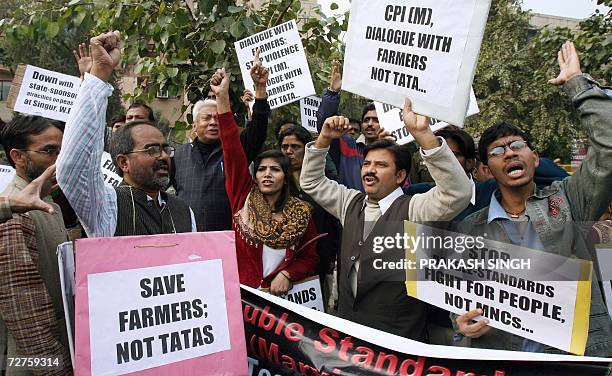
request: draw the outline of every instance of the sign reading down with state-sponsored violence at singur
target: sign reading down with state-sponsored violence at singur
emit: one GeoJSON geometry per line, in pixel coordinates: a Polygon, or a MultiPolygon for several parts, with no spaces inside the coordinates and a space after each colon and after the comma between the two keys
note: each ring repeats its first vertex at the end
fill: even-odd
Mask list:
{"type": "Polygon", "coordinates": [[[17,72],[24,71],[20,86],[12,88],[12,90],[19,90],[13,108],[17,112],[33,115],[37,115],[66,122],[76,99],[80,85],[80,78],[44,69],[29,65],[27,65],[24,70],[20,67],[17,72]]]}
{"type": "Polygon", "coordinates": [[[412,99],[414,111],[462,127],[468,106],[470,89],[490,4],[489,0],[353,0],[351,6],[343,73],[343,89],[378,101],[399,107],[403,106],[405,96],[412,99]]]}
{"type": "Polygon", "coordinates": [[[304,97],[315,94],[315,90],[313,84],[304,49],[302,45],[295,20],[291,20],[282,24],[235,42],[235,47],[241,69],[242,76],[244,84],[247,89],[255,89],[250,75],[250,71],[257,48],[260,48],[260,58],[263,65],[269,69],[269,77],[267,82],[268,102],[273,109],[298,100],[304,97]]]}

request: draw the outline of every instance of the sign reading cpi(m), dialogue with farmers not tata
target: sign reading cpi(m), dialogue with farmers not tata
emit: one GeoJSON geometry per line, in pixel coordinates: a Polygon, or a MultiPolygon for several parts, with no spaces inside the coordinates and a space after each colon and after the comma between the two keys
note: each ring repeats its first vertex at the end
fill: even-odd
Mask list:
{"type": "Polygon", "coordinates": [[[233,232],[214,232],[108,238],[81,239],[76,242],[76,374],[81,375],[97,375],[135,373],[144,375],[163,374],[202,374],[202,369],[208,374],[246,375],[247,371],[246,347],[240,305],[240,292],[233,232]]]}

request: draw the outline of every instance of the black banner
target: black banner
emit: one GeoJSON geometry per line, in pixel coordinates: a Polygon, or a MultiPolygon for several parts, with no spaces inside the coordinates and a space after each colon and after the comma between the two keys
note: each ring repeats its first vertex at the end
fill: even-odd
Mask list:
{"type": "MultiPolygon", "coordinates": [[[[418,356],[400,352],[381,347],[348,333],[324,326],[304,316],[241,288],[247,352],[249,359],[249,376],[297,375],[390,375],[413,376],[511,376],[559,375],[602,376],[608,374],[609,363],[521,361],[513,360],[464,360],[418,356]]],[[[476,349],[473,356],[478,357],[476,349]]]]}

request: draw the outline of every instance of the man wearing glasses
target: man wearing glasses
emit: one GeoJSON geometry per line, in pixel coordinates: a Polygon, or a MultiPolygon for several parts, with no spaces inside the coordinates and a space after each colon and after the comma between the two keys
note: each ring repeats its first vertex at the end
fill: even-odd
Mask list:
{"type": "MultiPolygon", "coordinates": [[[[499,189],[491,197],[489,206],[466,218],[466,222],[477,232],[486,234],[487,238],[569,257],[591,260],[587,239],[589,226],[581,226],[581,222],[592,222],[598,219],[612,200],[612,100],[599,85],[588,76],[582,74],[577,51],[572,42],[566,42],[559,53],[560,75],[548,83],[561,85],[579,112],[582,125],[590,136],[591,146],[581,166],[573,175],[544,188],[538,188],[534,182],[534,172],[539,163],[539,156],[533,147],[528,136],[518,127],[505,123],[495,125],[487,129],[482,135],[479,142],[480,159],[498,183],[499,189]]],[[[489,327],[487,318],[476,322],[471,320],[483,314],[481,310],[473,310],[455,318],[458,331],[469,339],[473,347],[533,352],[559,352],[554,348],[505,332],[489,327]]],[[[585,355],[607,357],[612,355],[611,321],[604,304],[598,283],[592,280],[589,330],[585,355]]]]}
{"type": "MultiPolygon", "coordinates": [[[[25,214],[13,214],[10,220],[0,224],[0,318],[0,370],[5,352],[9,358],[24,356],[58,358],[61,364],[57,374],[71,374],[72,368],[70,362],[56,251],[58,245],[69,240],[60,208],[45,191],[44,203],[47,210],[35,210],[25,214]]],[[[55,162],[60,151],[64,128],[63,123],[37,116],[17,116],[2,130],[1,140],[9,162],[16,170],[16,175],[1,196],[14,196],[27,189],[28,184],[44,174],[48,179],[52,174],[52,168],[48,170],[55,162]]],[[[9,368],[6,375],[11,375],[18,370],[9,368]]]]}
{"type": "Polygon", "coordinates": [[[70,117],[66,126],[66,132],[57,164],[57,178],[59,183],[90,237],[127,236],[197,231],[192,211],[184,201],[164,192],[169,183],[170,158],[174,155],[174,149],[168,145],[161,131],[148,120],[139,120],[128,123],[112,135],[110,151],[119,175],[123,177],[123,183],[116,188],[104,184],[100,163],[102,157],[106,107],[113,88],[107,83],[119,61],[120,53],[120,36],[118,32],[101,34],[92,39],[90,44],[93,63],[90,75],[86,74],[70,117]]]}

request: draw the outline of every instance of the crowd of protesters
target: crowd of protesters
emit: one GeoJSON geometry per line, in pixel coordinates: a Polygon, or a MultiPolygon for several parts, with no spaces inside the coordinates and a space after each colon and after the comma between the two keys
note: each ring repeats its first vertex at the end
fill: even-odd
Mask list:
{"type": "MultiPolygon", "coordinates": [[[[234,231],[240,283],[281,296],[305,277],[318,275],[323,286],[327,311],[340,317],[407,338],[430,343],[537,352],[557,352],[554,348],[492,328],[486,319],[475,321],[480,309],[456,316],[407,295],[405,282],[381,279],[371,264],[374,237],[401,232],[400,221],[455,221],[470,225],[465,232],[486,233],[491,239],[571,257],[594,260],[593,242],[610,242],[612,202],[612,100],[594,79],[581,71],[578,54],[571,41],[561,47],[558,57],[560,72],[549,84],[562,86],[590,137],[590,149],[581,166],[571,175],[550,160],[538,154],[527,133],[510,123],[493,124],[481,134],[478,143],[466,130],[451,126],[433,134],[427,117],[414,113],[410,99],[406,98],[402,120],[420,148],[415,152],[397,144],[380,125],[373,103],[366,106],[359,121],[339,114],[342,81],[338,63],[333,62],[329,87],[322,94],[316,136],[300,126],[297,119],[281,121],[275,128],[278,148],[263,150],[271,111],[267,99],[268,70],[256,56],[250,72],[255,92],[244,91],[243,102],[254,101],[241,133],[230,105],[230,74],[221,68],[212,75],[207,97],[193,103],[192,141],[174,149],[157,126],[153,110],[142,102],[131,105],[125,114],[106,119],[107,102],[114,89],[108,82],[120,59],[120,35],[116,31],[91,38],[89,50],[82,44],[75,53],[83,81],[68,123],[64,124],[37,116],[17,116],[1,130],[2,144],[16,175],[0,199],[0,354],[60,356],[65,366],[55,374],[71,374],[56,255],[57,245],[69,239],[68,222],[77,217],[86,237],[104,237],[229,230],[234,231]],[[122,181],[118,188],[105,184],[99,164],[106,144],[122,181]],[[577,222],[594,224],[585,231],[568,231],[568,227],[577,222]],[[62,194],[50,195],[56,179],[62,194]],[[113,134],[105,141],[107,125],[113,134]]],[[[585,355],[611,357],[612,328],[600,287],[594,277],[591,292],[589,332],[585,355]]]]}

